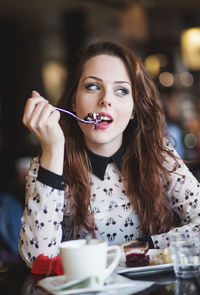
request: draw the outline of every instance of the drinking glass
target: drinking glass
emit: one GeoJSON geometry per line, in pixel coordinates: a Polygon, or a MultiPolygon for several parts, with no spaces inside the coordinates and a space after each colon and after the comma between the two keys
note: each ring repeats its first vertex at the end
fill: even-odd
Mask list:
{"type": "Polygon", "coordinates": [[[177,277],[182,278],[190,278],[194,277],[200,273],[200,234],[196,233],[192,235],[190,235],[186,233],[180,233],[176,232],[178,233],[171,234],[169,238],[170,244],[170,248],[173,262],[174,266],[174,271],[177,277]]]}

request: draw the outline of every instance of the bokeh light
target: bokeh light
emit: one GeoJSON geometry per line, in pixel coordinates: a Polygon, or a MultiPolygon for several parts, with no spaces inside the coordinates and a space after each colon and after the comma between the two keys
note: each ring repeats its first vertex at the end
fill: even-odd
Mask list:
{"type": "Polygon", "coordinates": [[[172,86],[174,82],[174,78],[173,74],[172,74],[169,72],[164,72],[160,74],[159,77],[160,84],[165,87],[170,87],[172,86]]]}

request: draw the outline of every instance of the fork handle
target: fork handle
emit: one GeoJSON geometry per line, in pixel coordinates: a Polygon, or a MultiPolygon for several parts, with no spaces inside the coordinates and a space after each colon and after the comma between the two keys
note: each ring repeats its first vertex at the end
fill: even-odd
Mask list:
{"type": "Polygon", "coordinates": [[[77,116],[73,113],[67,110],[65,110],[61,108],[55,107],[56,110],[66,113],[72,116],[78,120],[79,121],[83,123],[89,124],[93,124],[96,122],[94,120],[90,121],[82,119],[77,116]]]}

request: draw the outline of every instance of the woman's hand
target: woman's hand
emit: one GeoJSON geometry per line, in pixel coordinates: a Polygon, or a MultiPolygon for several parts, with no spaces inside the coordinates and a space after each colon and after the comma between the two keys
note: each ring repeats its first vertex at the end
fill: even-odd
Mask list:
{"type": "Polygon", "coordinates": [[[41,144],[42,150],[41,165],[45,168],[55,173],[62,174],[63,168],[64,146],[65,141],[63,132],[59,124],[60,114],[47,100],[40,96],[39,92],[33,91],[31,98],[28,99],[26,103],[23,118],[23,123],[35,136],[41,144]]]}

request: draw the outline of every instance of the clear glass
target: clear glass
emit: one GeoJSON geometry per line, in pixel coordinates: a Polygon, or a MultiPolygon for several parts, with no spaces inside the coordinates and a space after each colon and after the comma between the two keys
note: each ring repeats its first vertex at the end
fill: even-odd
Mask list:
{"type": "Polygon", "coordinates": [[[199,233],[197,234],[192,235],[192,237],[186,234],[174,233],[176,234],[171,235],[170,238],[170,247],[172,258],[174,265],[174,271],[177,277],[182,278],[190,278],[194,277],[200,273],[200,237],[199,233]]]}

